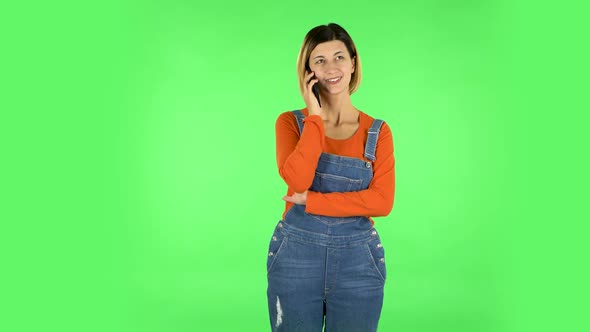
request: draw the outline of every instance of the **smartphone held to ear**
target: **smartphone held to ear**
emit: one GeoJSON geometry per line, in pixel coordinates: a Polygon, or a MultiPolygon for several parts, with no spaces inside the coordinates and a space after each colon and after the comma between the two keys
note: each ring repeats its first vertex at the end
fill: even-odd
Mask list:
{"type": "MultiPolygon", "coordinates": [[[[319,88],[319,84],[317,83],[315,83],[312,88],[312,90],[315,96],[318,101],[319,106],[321,107],[320,97],[319,88]]],[[[315,79],[315,76],[314,77],[315,79]]]]}
{"type": "MultiPolygon", "coordinates": [[[[320,84],[316,83],[312,86],[313,95],[314,94],[317,100],[320,107],[321,107],[320,94],[319,89],[319,85],[320,84]]],[[[311,71],[308,65],[308,67],[306,68],[308,72],[312,72],[311,71]]],[[[315,74],[311,79],[311,80],[316,79],[316,78],[315,74]]]]}

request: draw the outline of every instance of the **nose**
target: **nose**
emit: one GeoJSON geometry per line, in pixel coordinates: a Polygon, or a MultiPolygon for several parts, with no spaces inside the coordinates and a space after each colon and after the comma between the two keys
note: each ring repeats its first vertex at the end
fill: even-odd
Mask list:
{"type": "Polygon", "coordinates": [[[325,75],[330,75],[336,72],[337,70],[337,66],[335,62],[334,61],[330,61],[326,63],[324,67],[324,71],[325,75]]]}

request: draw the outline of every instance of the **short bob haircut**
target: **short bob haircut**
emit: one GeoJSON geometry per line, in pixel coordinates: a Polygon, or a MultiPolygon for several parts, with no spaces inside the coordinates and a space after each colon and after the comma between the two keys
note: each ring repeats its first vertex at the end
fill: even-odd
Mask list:
{"type": "Polygon", "coordinates": [[[349,55],[354,62],[354,72],[352,73],[349,85],[349,93],[351,94],[355,92],[360,85],[361,79],[361,62],[357,52],[355,44],[349,34],[339,25],[331,22],[330,24],[317,26],[309,31],[305,37],[297,60],[297,72],[300,88],[302,92],[305,86],[304,81],[306,75],[306,71],[311,53],[316,46],[321,43],[336,40],[343,42],[347,48],[349,55]]]}

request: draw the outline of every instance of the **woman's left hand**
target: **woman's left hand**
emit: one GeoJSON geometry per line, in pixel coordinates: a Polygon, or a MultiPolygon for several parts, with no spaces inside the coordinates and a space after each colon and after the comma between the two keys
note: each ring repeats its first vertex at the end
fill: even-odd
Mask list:
{"type": "Polygon", "coordinates": [[[307,192],[309,191],[306,191],[302,193],[295,193],[291,196],[284,195],[282,199],[285,201],[300,205],[304,205],[306,204],[307,196],[307,192]]]}

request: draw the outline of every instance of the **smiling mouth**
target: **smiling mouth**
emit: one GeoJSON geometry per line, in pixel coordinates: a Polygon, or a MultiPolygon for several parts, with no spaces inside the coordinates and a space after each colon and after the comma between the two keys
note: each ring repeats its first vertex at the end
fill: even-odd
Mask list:
{"type": "Polygon", "coordinates": [[[334,84],[338,83],[341,79],[343,77],[339,76],[341,77],[331,78],[333,79],[327,79],[326,82],[328,82],[330,84],[334,84]]]}

